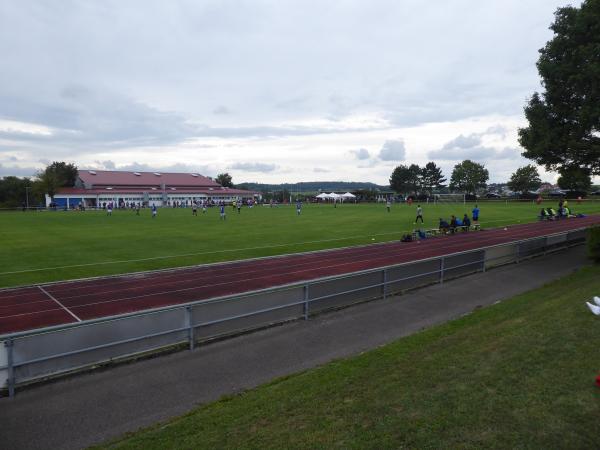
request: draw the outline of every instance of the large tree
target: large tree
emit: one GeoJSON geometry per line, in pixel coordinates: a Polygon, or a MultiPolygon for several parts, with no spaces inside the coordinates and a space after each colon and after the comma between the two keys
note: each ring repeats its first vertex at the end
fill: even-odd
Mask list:
{"type": "Polygon", "coordinates": [[[489,178],[489,172],[483,165],[469,160],[465,160],[455,166],[452,173],[450,183],[450,188],[453,190],[457,190],[466,194],[476,194],[477,190],[486,187],[486,184],[489,178]]]}
{"type": "Polygon", "coordinates": [[[508,186],[512,191],[524,193],[538,189],[542,183],[537,168],[533,165],[528,165],[523,167],[518,168],[515,173],[513,173],[509,182],[508,181],[508,186]]]}
{"type": "Polygon", "coordinates": [[[540,94],[535,92],[525,108],[525,114],[530,126],[519,130],[519,142],[525,149],[524,156],[544,166],[548,170],[559,171],[564,168],[583,168],[591,174],[600,175],[600,50],[600,0],[584,0],[579,8],[570,6],[559,8],[555,14],[555,21],[550,27],[555,36],[541,49],[537,67],[545,91],[540,94]]]}
{"type": "Polygon", "coordinates": [[[432,194],[433,189],[439,189],[444,186],[446,179],[443,175],[441,168],[437,167],[434,162],[428,162],[421,170],[421,186],[423,190],[430,194],[432,194]]]}
{"type": "Polygon", "coordinates": [[[421,170],[418,165],[412,164],[410,167],[405,165],[400,165],[395,168],[391,176],[389,181],[391,189],[402,194],[409,194],[417,191],[420,183],[420,176],[421,170]]]}
{"type": "Polygon", "coordinates": [[[230,174],[226,173],[220,173],[215,179],[215,181],[224,187],[228,187],[233,188],[234,186],[232,182],[232,178],[230,174]]]}
{"type": "Polygon", "coordinates": [[[589,190],[591,186],[591,179],[589,170],[573,167],[566,167],[560,170],[560,176],[557,181],[558,184],[561,189],[585,192],[589,190]]]}
{"type": "Polygon", "coordinates": [[[78,169],[74,164],[62,162],[54,162],[37,174],[37,186],[38,190],[49,195],[52,199],[60,187],[74,187],[78,174],[78,169]]]}

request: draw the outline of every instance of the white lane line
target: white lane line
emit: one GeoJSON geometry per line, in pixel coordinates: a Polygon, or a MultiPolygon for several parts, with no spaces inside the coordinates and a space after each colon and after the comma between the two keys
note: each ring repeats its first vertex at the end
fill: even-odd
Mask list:
{"type": "Polygon", "coordinates": [[[68,313],[73,317],[79,322],[83,321],[76,315],[67,308],[60,302],[43,288],[44,287],[38,286],[39,289],[51,299],[54,301],[68,313]]]}

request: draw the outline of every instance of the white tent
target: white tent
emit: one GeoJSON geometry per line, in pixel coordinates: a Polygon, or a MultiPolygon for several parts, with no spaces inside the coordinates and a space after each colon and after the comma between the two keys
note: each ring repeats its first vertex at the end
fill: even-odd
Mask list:
{"type": "Polygon", "coordinates": [[[333,192],[329,194],[328,198],[335,199],[340,199],[342,196],[333,192]]]}
{"type": "Polygon", "coordinates": [[[341,197],[342,197],[346,199],[351,199],[355,198],[355,195],[351,194],[353,193],[347,192],[346,193],[341,195],[341,197]]]}
{"type": "Polygon", "coordinates": [[[328,196],[330,195],[326,193],[322,193],[316,196],[316,198],[322,199],[326,199],[331,198],[328,196]]]}

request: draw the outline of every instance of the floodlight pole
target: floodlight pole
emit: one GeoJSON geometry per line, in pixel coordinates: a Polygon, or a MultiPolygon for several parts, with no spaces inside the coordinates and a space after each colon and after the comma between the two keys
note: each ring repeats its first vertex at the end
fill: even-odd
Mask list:
{"type": "Polygon", "coordinates": [[[26,210],[30,209],[29,208],[29,201],[28,192],[31,187],[30,186],[26,186],[25,188],[26,192],[26,210]]]}

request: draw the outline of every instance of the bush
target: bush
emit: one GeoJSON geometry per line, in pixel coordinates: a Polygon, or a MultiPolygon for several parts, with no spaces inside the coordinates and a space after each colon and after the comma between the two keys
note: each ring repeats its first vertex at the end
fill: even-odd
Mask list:
{"type": "Polygon", "coordinates": [[[594,226],[589,228],[587,232],[588,254],[591,259],[597,263],[600,263],[600,226],[594,226]]]}

